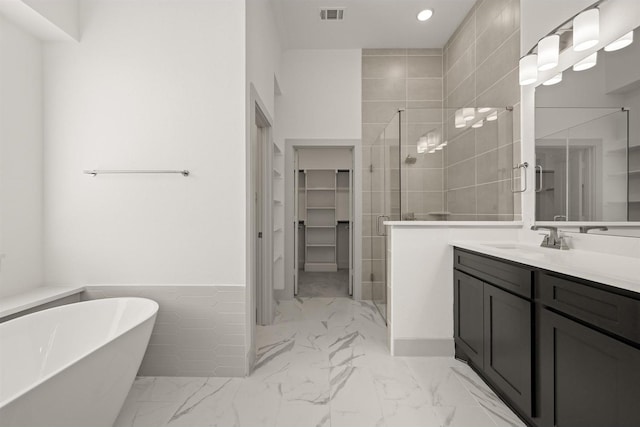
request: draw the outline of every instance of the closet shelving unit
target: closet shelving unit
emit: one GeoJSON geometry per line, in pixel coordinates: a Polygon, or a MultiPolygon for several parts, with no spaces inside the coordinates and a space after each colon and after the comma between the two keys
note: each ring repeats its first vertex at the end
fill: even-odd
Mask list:
{"type": "Polygon", "coordinates": [[[633,146],[629,146],[628,161],[630,171],[629,175],[628,190],[629,194],[628,217],[628,221],[640,221],[640,145],[635,145],[633,146]]]}
{"type": "Polygon", "coordinates": [[[338,197],[337,184],[338,170],[314,169],[308,169],[304,171],[305,191],[304,199],[305,207],[305,259],[304,270],[310,272],[337,272],[337,201],[338,197]]]}
{"type": "Polygon", "coordinates": [[[272,163],[273,171],[272,187],[273,209],[272,219],[273,233],[272,243],[273,255],[272,281],[274,289],[284,289],[284,202],[284,190],[285,186],[284,177],[284,153],[281,147],[275,142],[273,142],[273,159],[272,163]]]}
{"type": "MultiPolygon", "coordinates": [[[[621,185],[620,188],[627,187],[627,194],[617,194],[617,192],[607,192],[605,195],[605,207],[610,210],[620,210],[622,206],[627,206],[627,221],[640,221],[640,145],[627,146],[626,139],[618,142],[611,148],[605,151],[606,156],[605,163],[612,162],[616,166],[626,159],[629,170],[612,172],[607,174],[608,179],[627,180],[626,185],[621,185]]],[[[620,168],[612,167],[614,170],[620,168]]],[[[622,183],[625,181],[616,181],[622,183]]]]}

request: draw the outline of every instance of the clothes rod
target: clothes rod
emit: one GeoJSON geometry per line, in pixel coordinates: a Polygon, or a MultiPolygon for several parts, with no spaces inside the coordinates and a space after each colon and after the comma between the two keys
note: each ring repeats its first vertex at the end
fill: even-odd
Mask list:
{"type": "Polygon", "coordinates": [[[91,175],[95,177],[99,174],[180,174],[186,177],[190,175],[190,170],[84,170],[83,173],[91,175]]]}

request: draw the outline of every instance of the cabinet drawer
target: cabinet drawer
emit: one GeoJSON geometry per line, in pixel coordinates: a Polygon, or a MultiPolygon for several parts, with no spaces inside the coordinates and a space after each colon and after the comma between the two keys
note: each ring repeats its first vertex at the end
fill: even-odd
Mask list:
{"type": "Polygon", "coordinates": [[[547,306],[594,325],[600,328],[630,340],[636,343],[640,343],[640,301],[589,285],[585,282],[579,282],[567,277],[559,276],[548,273],[540,273],[538,281],[538,294],[541,302],[547,306]]]}
{"type": "Polygon", "coordinates": [[[529,299],[532,299],[532,271],[514,264],[505,261],[487,257],[477,254],[455,249],[454,266],[457,269],[465,272],[511,292],[529,299]]]}

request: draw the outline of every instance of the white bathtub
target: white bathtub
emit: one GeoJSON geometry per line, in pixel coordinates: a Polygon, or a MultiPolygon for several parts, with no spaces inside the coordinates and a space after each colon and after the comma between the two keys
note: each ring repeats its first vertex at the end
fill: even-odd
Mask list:
{"type": "Polygon", "coordinates": [[[76,303],[50,309],[28,315],[0,324],[0,426],[5,427],[74,427],[112,426],[122,406],[140,365],[155,321],[158,305],[155,301],[141,298],[112,298],[76,303]]]}

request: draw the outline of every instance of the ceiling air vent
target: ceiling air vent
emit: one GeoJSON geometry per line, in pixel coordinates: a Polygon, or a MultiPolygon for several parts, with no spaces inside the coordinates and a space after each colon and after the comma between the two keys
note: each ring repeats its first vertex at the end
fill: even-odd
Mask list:
{"type": "Polygon", "coordinates": [[[320,16],[321,20],[326,21],[340,21],[344,19],[344,8],[327,8],[320,10],[320,16]]]}

